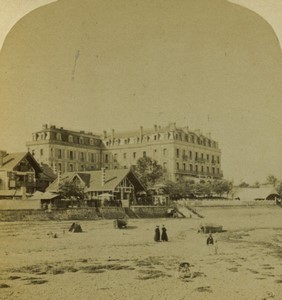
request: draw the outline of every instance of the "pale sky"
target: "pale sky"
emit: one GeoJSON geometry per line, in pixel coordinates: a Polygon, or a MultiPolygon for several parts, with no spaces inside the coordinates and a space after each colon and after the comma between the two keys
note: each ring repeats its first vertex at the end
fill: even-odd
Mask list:
{"type": "MultiPolygon", "coordinates": [[[[150,72],[150,80],[138,73],[139,79],[144,80],[143,84],[140,88],[133,79],[134,71],[130,66],[124,72],[133,72],[126,77],[123,73],[117,72],[116,68],[124,68],[123,61],[118,59],[118,53],[114,56],[110,53],[99,54],[102,62],[103,55],[108,58],[103,64],[99,63],[94,65],[100,75],[111,82],[110,89],[100,87],[96,90],[85,86],[79,81],[80,67],[84,65],[84,72],[92,73],[83,57],[87,50],[82,47],[80,51],[76,50],[73,56],[82,56],[78,59],[77,74],[77,81],[73,83],[71,92],[64,90],[68,87],[60,88],[61,82],[51,83],[50,73],[43,76],[47,86],[58,89],[58,93],[52,94],[49,107],[45,107],[47,96],[41,81],[34,78],[34,92],[26,87],[30,82],[24,78],[22,83],[9,92],[8,96],[4,91],[0,99],[4,101],[0,115],[0,122],[2,129],[0,136],[0,147],[10,152],[26,150],[25,141],[29,140],[32,132],[40,129],[43,123],[51,123],[68,128],[91,131],[101,133],[103,129],[136,129],[141,125],[152,126],[156,123],[162,125],[176,121],[179,126],[189,125],[192,129],[200,128],[205,132],[211,131],[212,135],[219,143],[222,150],[222,169],[227,179],[234,179],[236,183],[243,180],[252,184],[257,180],[262,182],[267,175],[272,174],[282,178],[281,152],[282,148],[280,134],[281,123],[279,114],[281,107],[270,91],[266,92],[265,104],[262,99],[255,104],[255,99],[240,110],[248,97],[240,103],[236,104],[236,96],[240,102],[242,95],[239,91],[230,90],[232,101],[224,108],[225,102],[221,101],[218,108],[214,108],[215,100],[208,100],[209,94],[199,95],[199,103],[182,103],[181,97],[188,98],[190,91],[193,98],[197,93],[196,89],[197,83],[193,83],[193,78],[188,76],[192,87],[195,86],[195,91],[185,89],[182,85],[178,86],[164,78],[158,81],[160,74],[153,68],[163,64],[162,60],[154,62],[152,66],[147,66],[149,61],[144,58],[143,62],[145,67],[141,70],[150,72]],[[95,99],[94,94],[92,112],[78,103],[87,99],[95,91],[107,109],[94,105],[95,99]],[[142,123],[143,116],[137,114],[143,109],[139,103],[134,106],[130,103],[131,99],[136,94],[136,100],[144,101],[143,97],[152,97],[152,101],[147,103],[146,114],[148,122],[142,123]],[[128,109],[128,113],[119,109],[112,101],[116,98],[121,100],[128,109]],[[116,76],[124,77],[133,88],[123,86],[124,82],[117,80],[116,76]],[[109,116],[116,112],[122,116],[113,121],[109,116]],[[110,67],[106,61],[110,61],[114,67],[107,78],[107,73],[110,67]],[[131,117],[127,114],[138,112],[132,121],[125,121],[131,117]],[[42,103],[43,112],[37,104],[40,98],[45,99],[42,103]],[[178,101],[183,104],[177,106],[169,101],[178,101]],[[161,101],[166,107],[161,109],[158,105],[161,101]],[[24,103],[20,103],[21,95],[26,99],[24,103]],[[178,87],[183,94],[174,91],[178,87]],[[4,99],[10,96],[11,103],[4,99]],[[165,93],[158,92],[166,87],[165,93]],[[9,119],[3,122],[8,114],[9,119]],[[35,114],[27,113],[26,109],[35,114]],[[130,98],[126,93],[130,91],[130,98]],[[71,102],[71,107],[66,109],[71,102]],[[91,117],[94,121],[90,122],[91,117]],[[186,115],[183,110],[187,111],[186,115]]],[[[48,0],[0,0],[0,47],[11,28],[27,13],[41,6],[56,1],[48,0]]],[[[282,1],[274,0],[232,0],[231,2],[244,6],[260,15],[271,25],[282,45],[282,1]]],[[[175,36],[167,35],[168,40],[167,44],[168,50],[183,55],[181,45],[175,36]]],[[[158,43],[154,44],[155,37],[153,31],[147,40],[141,37],[146,46],[143,50],[149,55],[153,55],[154,47],[158,47],[158,43]],[[153,37],[153,44],[149,39],[153,37]]],[[[134,56],[128,52],[128,57],[134,59],[140,55],[139,49],[145,45],[129,45],[137,48],[134,56]]],[[[201,77],[201,65],[197,76],[212,88],[215,86],[213,81],[206,82],[207,78],[201,77]]],[[[182,70],[182,76],[187,76],[184,69],[180,64],[175,72],[182,70]]],[[[218,92],[218,97],[228,97],[228,92],[218,92]]],[[[219,81],[216,85],[219,91],[222,87],[219,81]]],[[[281,78],[277,78],[277,84],[281,86],[281,78]]],[[[23,74],[31,67],[28,63],[23,74]]],[[[69,71],[72,77],[74,64],[69,71]]],[[[130,36],[130,32],[126,29],[124,34],[130,36]]],[[[249,53],[245,53],[245,58],[249,59],[249,53]]],[[[98,42],[97,49],[103,50],[98,42]]],[[[250,98],[253,93],[246,88],[246,92],[250,92],[250,98]]],[[[156,34],[164,34],[156,29],[156,34]]],[[[231,56],[237,55],[235,49],[231,56]]],[[[242,81],[240,87],[245,88],[242,81]]],[[[134,68],[141,66],[133,64],[134,68]]],[[[158,71],[165,73],[166,69],[158,71]]],[[[187,79],[180,77],[179,81],[187,79]]],[[[237,73],[243,72],[238,68],[237,73]]],[[[249,87],[255,89],[257,85],[249,87]]]]}

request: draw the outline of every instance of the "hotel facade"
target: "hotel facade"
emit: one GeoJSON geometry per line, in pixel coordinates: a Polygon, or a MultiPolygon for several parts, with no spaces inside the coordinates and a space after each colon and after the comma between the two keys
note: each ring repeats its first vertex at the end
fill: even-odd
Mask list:
{"type": "Polygon", "coordinates": [[[158,162],[166,172],[168,178],[175,181],[180,178],[187,179],[219,179],[223,177],[221,166],[221,151],[216,141],[212,140],[210,134],[204,135],[198,130],[193,132],[187,127],[178,128],[175,123],[172,123],[163,128],[156,125],[150,129],[145,129],[141,126],[139,130],[130,132],[116,132],[113,130],[109,133],[105,131],[102,135],[97,135],[90,132],[68,130],[61,127],[43,125],[41,130],[32,134],[32,141],[27,142],[28,151],[32,153],[37,161],[42,164],[47,164],[57,172],[68,172],[98,170],[103,167],[107,169],[113,169],[128,168],[133,165],[136,165],[138,159],[145,156],[150,157],[158,162]]]}

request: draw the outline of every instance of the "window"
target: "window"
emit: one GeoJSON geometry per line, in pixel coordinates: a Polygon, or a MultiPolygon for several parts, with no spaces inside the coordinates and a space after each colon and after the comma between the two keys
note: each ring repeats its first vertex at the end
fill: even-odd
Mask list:
{"type": "Polygon", "coordinates": [[[136,156],[136,152],[133,152],[133,157],[135,160],[136,156]]]}
{"type": "Polygon", "coordinates": [[[220,159],[218,155],[217,159],[217,163],[220,163],[220,159]]]}
{"type": "Polygon", "coordinates": [[[105,154],[105,163],[108,163],[108,154],[105,154]]]}
{"type": "Polygon", "coordinates": [[[207,167],[207,172],[209,175],[210,172],[209,167],[207,167]]]}
{"type": "Polygon", "coordinates": [[[204,167],[202,165],[201,167],[201,171],[203,174],[204,170],[204,167]]]}
{"type": "Polygon", "coordinates": [[[201,158],[204,159],[204,155],[205,154],[201,153],[201,158]]]}
{"type": "Polygon", "coordinates": [[[73,164],[70,164],[70,172],[71,172],[75,171],[73,169],[73,164]]]}
{"type": "Polygon", "coordinates": [[[188,166],[190,167],[190,171],[193,171],[193,165],[191,164],[188,166]]]}
{"type": "Polygon", "coordinates": [[[207,161],[209,161],[209,154],[207,154],[207,161]]]}
{"type": "Polygon", "coordinates": [[[74,160],[72,159],[74,158],[73,151],[70,151],[69,153],[70,157],[70,160],[74,160]]]}
{"type": "Polygon", "coordinates": [[[192,151],[189,151],[189,158],[192,159],[192,151]]]}
{"type": "Polygon", "coordinates": [[[56,139],[61,141],[62,140],[61,133],[57,133],[56,135],[56,139]]]}
{"type": "Polygon", "coordinates": [[[176,169],[179,170],[179,163],[177,161],[176,165],[176,169]]]}
{"type": "Polygon", "coordinates": [[[163,156],[166,156],[167,153],[167,149],[165,147],[163,150],[163,156]]]}
{"type": "Polygon", "coordinates": [[[58,171],[62,171],[62,164],[60,163],[58,163],[58,171]]]}
{"type": "Polygon", "coordinates": [[[79,144],[84,144],[84,140],[83,137],[80,137],[79,140],[79,144]]]}
{"type": "Polygon", "coordinates": [[[219,168],[217,168],[217,174],[221,173],[220,172],[219,168]]]}
{"type": "Polygon", "coordinates": [[[187,164],[183,163],[183,168],[184,172],[186,169],[186,165],[187,164]]]}
{"type": "Polygon", "coordinates": [[[84,161],[84,153],[82,152],[80,152],[80,160],[83,161],[84,161]]]}
{"type": "Polygon", "coordinates": [[[164,162],[163,165],[163,169],[166,170],[167,168],[167,162],[164,162]]]}
{"type": "Polygon", "coordinates": [[[84,171],[84,165],[81,165],[81,171],[84,171]]]}
{"type": "Polygon", "coordinates": [[[126,159],[126,153],[123,153],[123,159],[126,159]]]}
{"type": "Polygon", "coordinates": [[[176,152],[176,157],[179,158],[179,149],[177,147],[176,152]]]}
{"type": "Polygon", "coordinates": [[[94,145],[94,141],[91,137],[89,141],[90,145],[94,145]]]}
{"type": "Polygon", "coordinates": [[[58,158],[61,159],[62,157],[62,150],[60,149],[58,149],[58,158]]]}
{"type": "Polygon", "coordinates": [[[91,153],[90,157],[90,161],[93,162],[94,162],[94,153],[91,153]]]}
{"type": "Polygon", "coordinates": [[[68,137],[68,142],[73,143],[73,137],[74,136],[70,135],[68,137]]]}
{"type": "Polygon", "coordinates": [[[199,159],[198,158],[198,152],[195,152],[195,160],[199,159]]]}
{"type": "Polygon", "coordinates": [[[114,155],[114,162],[117,162],[117,157],[118,157],[116,152],[114,155]]]}
{"type": "Polygon", "coordinates": [[[212,167],[212,174],[215,174],[215,169],[216,168],[212,167]]]}
{"type": "Polygon", "coordinates": [[[43,149],[40,149],[40,155],[43,156],[43,149]]]}
{"type": "Polygon", "coordinates": [[[53,157],[53,148],[51,148],[51,157],[53,157]]]}
{"type": "Polygon", "coordinates": [[[195,171],[198,172],[198,165],[195,166],[195,171]]]}
{"type": "Polygon", "coordinates": [[[143,152],[143,157],[146,157],[146,151],[143,152]]]}

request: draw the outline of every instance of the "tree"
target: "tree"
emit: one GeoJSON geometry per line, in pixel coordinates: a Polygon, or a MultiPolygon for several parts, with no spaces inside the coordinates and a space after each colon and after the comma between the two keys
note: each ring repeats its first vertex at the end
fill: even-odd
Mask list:
{"type": "Polygon", "coordinates": [[[275,186],[277,182],[277,178],[273,175],[269,175],[268,177],[267,175],[267,183],[272,184],[274,186],[275,186]]]}
{"type": "Polygon", "coordinates": [[[245,182],[243,182],[239,184],[239,187],[244,188],[250,187],[249,186],[249,184],[245,182]]]}
{"type": "Polygon", "coordinates": [[[60,196],[64,199],[73,199],[78,200],[80,201],[84,199],[84,185],[77,181],[71,181],[67,180],[62,182],[59,184],[59,192],[60,196]]]}
{"type": "Polygon", "coordinates": [[[282,181],[280,181],[276,183],[276,187],[275,188],[278,194],[282,197],[282,181]]]}
{"type": "Polygon", "coordinates": [[[212,190],[214,193],[219,195],[221,197],[225,192],[228,195],[230,191],[231,191],[233,187],[233,183],[229,181],[225,180],[214,180],[212,183],[212,190]]]}
{"type": "Polygon", "coordinates": [[[149,157],[143,157],[138,159],[137,163],[134,167],[133,165],[133,170],[144,185],[147,189],[151,187],[159,180],[164,177],[165,172],[164,171],[162,167],[154,160],[149,157]]]}

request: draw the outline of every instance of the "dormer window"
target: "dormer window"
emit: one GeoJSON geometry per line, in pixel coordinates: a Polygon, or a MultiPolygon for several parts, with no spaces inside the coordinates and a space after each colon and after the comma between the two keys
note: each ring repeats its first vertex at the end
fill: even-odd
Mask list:
{"type": "Polygon", "coordinates": [[[56,135],[56,139],[61,141],[62,139],[61,133],[57,133],[56,135]]]}
{"type": "Polygon", "coordinates": [[[73,136],[71,135],[68,136],[68,141],[71,143],[73,143],[73,136]]]}

